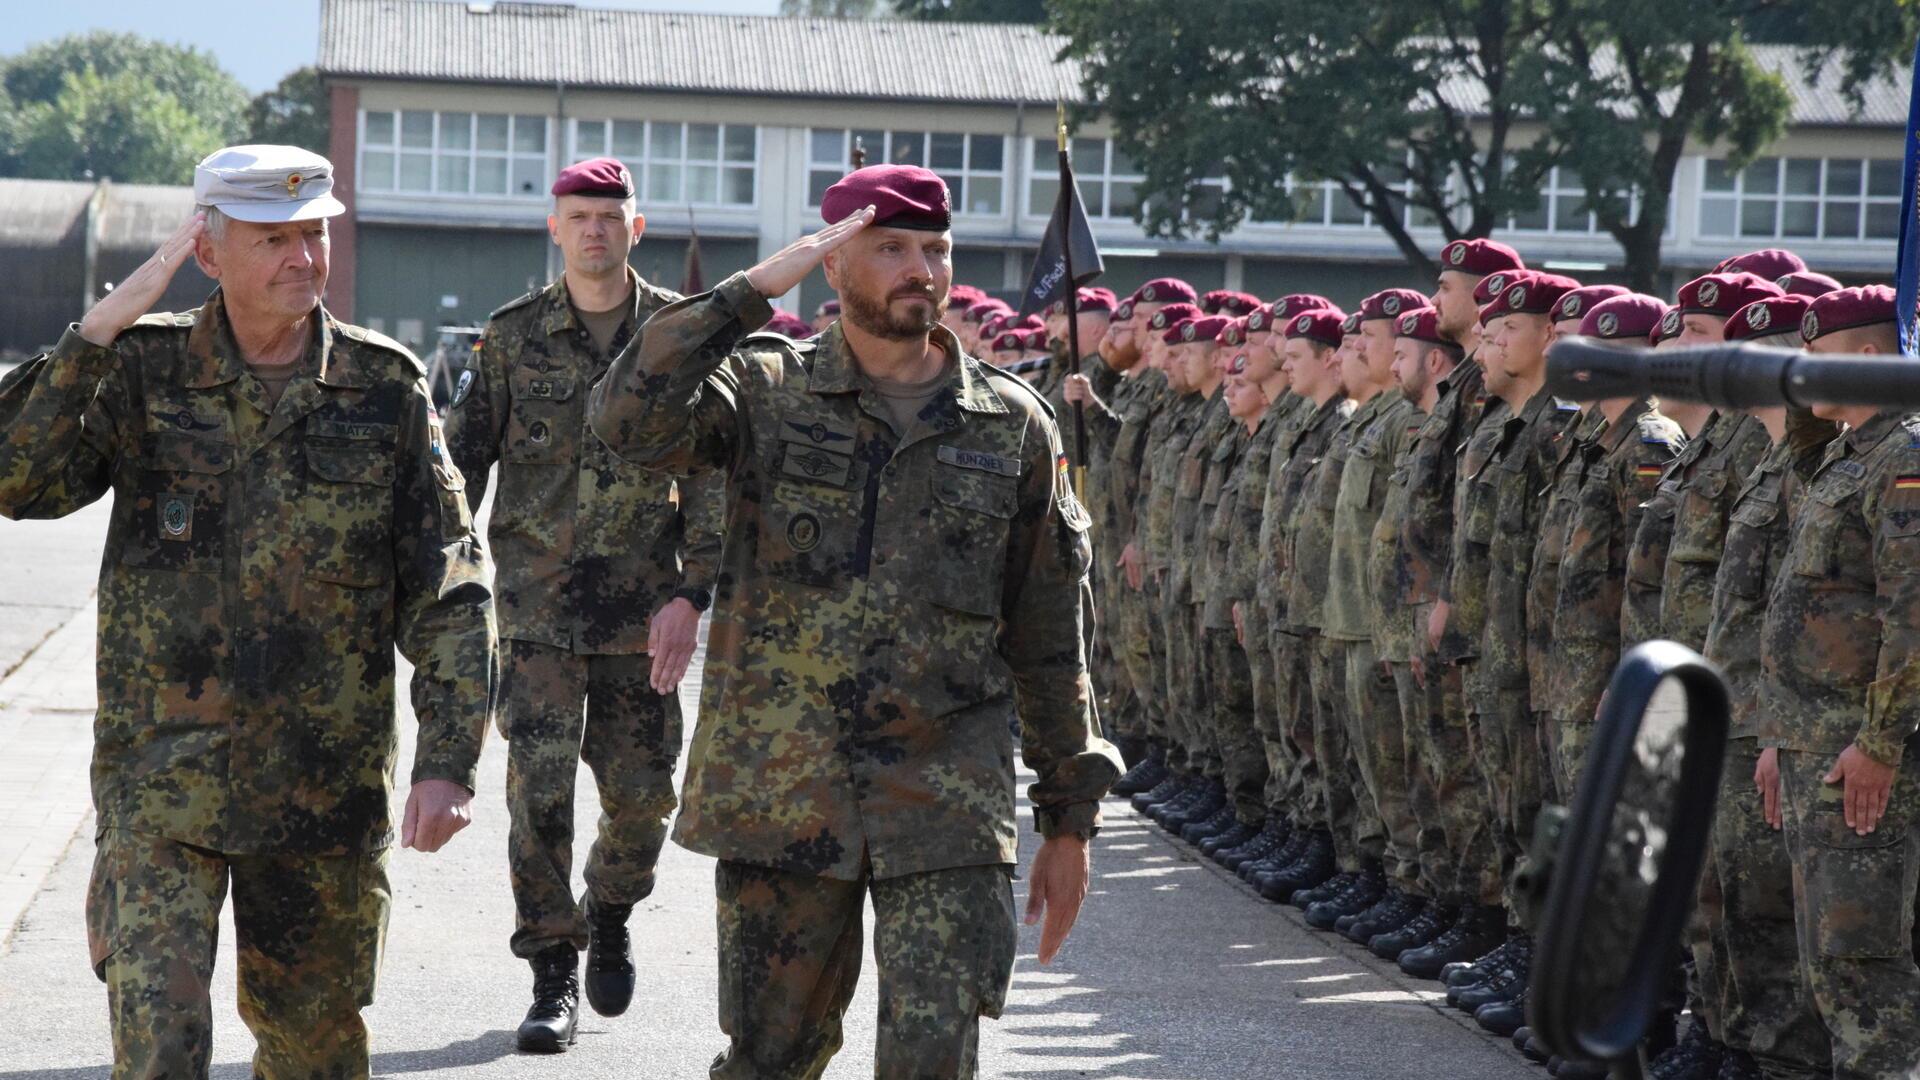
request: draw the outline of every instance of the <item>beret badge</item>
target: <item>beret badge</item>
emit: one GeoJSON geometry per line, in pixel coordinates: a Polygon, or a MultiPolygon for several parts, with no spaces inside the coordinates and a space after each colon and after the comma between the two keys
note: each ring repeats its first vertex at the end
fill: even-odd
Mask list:
{"type": "Polygon", "coordinates": [[[1718,301],[1718,287],[1717,283],[1709,281],[1702,283],[1697,292],[1697,299],[1702,306],[1711,307],[1718,301]]]}
{"type": "Polygon", "coordinates": [[[1400,321],[1400,332],[1403,334],[1411,334],[1416,331],[1418,324],[1418,316],[1414,314],[1410,314],[1403,317],[1400,321]]]}
{"type": "Polygon", "coordinates": [[[1596,327],[1600,335],[1604,337],[1612,337],[1617,333],[1619,323],[1617,315],[1612,312],[1603,312],[1597,318],[1596,327]]]}
{"type": "Polygon", "coordinates": [[[1297,333],[1304,333],[1311,327],[1311,315],[1303,315],[1295,322],[1295,329],[1297,333]]]}
{"type": "Polygon", "coordinates": [[[1580,315],[1580,303],[1578,297],[1569,295],[1563,302],[1561,310],[1564,317],[1571,318],[1580,315]]]}
{"type": "Polygon", "coordinates": [[[1151,286],[1146,286],[1141,293],[1141,300],[1148,302],[1155,302],[1157,290],[1151,286]]]}
{"type": "Polygon", "coordinates": [[[1509,307],[1518,310],[1526,301],[1526,289],[1524,284],[1514,285],[1507,295],[1507,302],[1509,307]]]}
{"type": "Polygon", "coordinates": [[[1382,309],[1385,314],[1389,316],[1394,316],[1398,314],[1400,310],[1400,301],[1399,297],[1390,295],[1382,300],[1382,309]]]}
{"type": "Polygon", "coordinates": [[[1819,323],[1817,315],[1814,311],[1809,310],[1805,315],[1802,322],[1801,333],[1803,340],[1810,342],[1816,339],[1819,335],[1819,323]]]}
{"type": "Polygon", "coordinates": [[[1488,278],[1488,287],[1491,294],[1497,294],[1505,288],[1506,279],[1504,274],[1497,273],[1488,278]]]}
{"type": "Polygon", "coordinates": [[[1466,256],[1466,247],[1463,243],[1457,242],[1450,246],[1447,256],[1448,261],[1451,265],[1458,266],[1464,263],[1466,256]]]}
{"type": "Polygon", "coordinates": [[[1191,342],[1195,340],[1196,333],[1194,324],[1190,321],[1183,325],[1181,329],[1181,337],[1183,342],[1191,342]]]}
{"type": "Polygon", "coordinates": [[[1756,331],[1764,330],[1771,324],[1771,312],[1768,306],[1764,304],[1756,304],[1749,308],[1746,315],[1746,321],[1749,328],[1756,331]]]}
{"type": "Polygon", "coordinates": [[[1671,336],[1679,332],[1681,317],[1678,310],[1670,310],[1663,317],[1661,327],[1662,334],[1671,336]]]}
{"type": "Polygon", "coordinates": [[[299,187],[302,182],[302,178],[299,174],[295,173],[288,176],[285,183],[288,194],[290,198],[297,197],[299,187]]]}

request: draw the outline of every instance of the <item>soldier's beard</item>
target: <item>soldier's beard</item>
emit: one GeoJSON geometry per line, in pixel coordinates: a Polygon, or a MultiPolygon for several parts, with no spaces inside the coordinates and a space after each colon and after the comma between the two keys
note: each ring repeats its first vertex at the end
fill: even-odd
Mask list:
{"type": "Polygon", "coordinates": [[[899,341],[925,337],[940,321],[947,308],[945,301],[937,301],[930,287],[923,292],[908,291],[926,302],[925,306],[907,314],[895,315],[891,309],[891,299],[902,298],[898,293],[883,299],[849,288],[841,291],[842,318],[865,332],[881,339],[899,341]]]}

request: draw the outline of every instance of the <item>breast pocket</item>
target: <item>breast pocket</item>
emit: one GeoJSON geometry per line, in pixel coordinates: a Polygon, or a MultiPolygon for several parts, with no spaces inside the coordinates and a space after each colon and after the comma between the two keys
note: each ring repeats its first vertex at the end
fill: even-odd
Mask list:
{"type": "Polygon", "coordinates": [[[1666,557],[1672,534],[1676,505],[1663,495],[1657,495],[1645,507],[1636,535],[1631,539],[1625,576],[1631,582],[1656,591],[1662,587],[1666,557]]]}
{"type": "Polygon", "coordinates": [[[302,524],[301,547],[307,558],[306,572],[310,577],[352,587],[371,587],[393,576],[391,532],[396,467],[393,447],[382,443],[310,438],[305,443],[308,482],[302,524]]]}
{"type": "Polygon", "coordinates": [[[233,465],[234,449],[231,444],[171,433],[149,433],[143,438],[141,470],[133,502],[133,528],[129,531],[121,556],[123,564],[144,568],[209,574],[219,572],[224,551],[227,475],[233,465]]]}
{"type": "Polygon", "coordinates": [[[772,576],[812,586],[841,589],[865,569],[857,560],[863,510],[864,486],[860,480],[864,466],[855,466],[847,487],[785,479],[772,479],[763,503],[756,558],[761,569],[772,576]]]}
{"type": "Polygon", "coordinates": [[[1769,585],[1767,571],[1768,551],[1774,541],[1775,523],[1780,517],[1779,503],[1757,498],[1746,498],[1737,503],[1730,517],[1725,554],[1719,573],[1719,580],[1731,595],[1747,599],[1759,599],[1765,596],[1769,585]]]}
{"type": "Polygon", "coordinates": [[[1717,562],[1725,545],[1726,519],[1723,500],[1729,481],[1726,472],[1717,471],[1697,478],[1682,490],[1679,511],[1675,519],[1674,534],[1668,558],[1681,562],[1717,562]]]}
{"type": "Polygon", "coordinates": [[[510,381],[512,400],[502,453],[503,461],[520,464],[561,464],[570,462],[581,424],[579,412],[579,380],[569,372],[543,372],[521,369],[513,372],[510,381]]]}
{"type": "Polygon", "coordinates": [[[1001,610],[1001,597],[1008,539],[1018,504],[1017,479],[973,470],[937,467],[932,478],[931,523],[935,558],[923,582],[929,598],[943,606],[978,615],[997,616],[1001,610]]]}
{"type": "Polygon", "coordinates": [[[1851,487],[1828,484],[1810,490],[1798,515],[1786,562],[1788,572],[1830,583],[1836,576],[1835,556],[1839,535],[1846,525],[1843,504],[1855,493],[1851,487]]]}

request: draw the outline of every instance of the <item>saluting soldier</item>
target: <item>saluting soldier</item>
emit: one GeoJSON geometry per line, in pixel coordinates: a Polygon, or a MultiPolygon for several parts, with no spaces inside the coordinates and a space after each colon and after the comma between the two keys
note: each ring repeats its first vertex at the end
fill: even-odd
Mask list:
{"type": "MultiPolygon", "coordinates": [[[[1799,515],[1811,479],[1839,428],[1805,410],[1780,407],[1750,410],[1773,442],[1767,454],[1742,481],[1730,514],[1703,653],[1721,669],[1730,693],[1729,735],[1708,860],[1698,894],[1709,946],[1701,988],[1719,1019],[1726,1049],[1720,1075],[1739,1080],[1769,1075],[1831,1076],[1831,1042],[1800,982],[1790,859],[1776,827],[1780,824],[1777,749],[1759,749],[1774,714],[1760,698],[1762,632],[1768,591],[1779,574],[1793,520],[1799,515]]],[[[1726,325],[1725,340],[1783,348],[1802,348],[1801,329],[1810,298],[1787,296],[1757,300],[1734,313],[1726,325]]]]}
{"type": "MultiPolygon", "coordinates": [[[[1920,1062],[1920,967],[1916,967],[1913,936],[1916,875],[1920,873],[1920,680],[1920,417],[1869,407],[1817,407],[1815,414],[1848,427],[1829,447],[1807,491],[1768,599],[1762,631],[1761,694],[1772,715],[1765,744],[1778,747],[1782,813],[1793,879],[1801,977],[1832,1042],[1832,1075],[1847,1078],[1905,1076],[1920,1062]]],[[[1841,290],[1815,298],[1802,325],[1803,338],[1814,353],[1879,353],[1899,364],[1894,289],[1877,286],[1841,290]]]]}
{"type": "Polygon", "coordinates": [[[645,226],[626,165],[598,157],[569,166],[553,182],[549,231],[566,262],[562,277],[495,310],[482,334],[476,367],[461,377],[447,423],[450,449],[478,503],[497,462],[501,478],[487,532],[496,557],[499,626],[505,655],[500,726],[508,741],[509,874],[517,911],[510,947],[534,969],[534,1000],[516,1036],[521,1050],[565,1050],[576,1038],[580,950],[587,950],[586,999],[600,1015],[618,1016],[628,1007],[636,980],[626,924],[634,905],[651,894],[659,855],[676,801],[673,780],[683,729],[677,686],[692,656],[700,614],[708,606],[720,549],[720,476],[711,472],[679,480],[623,462],[587,429],[586,394],[654,312],[681,297],[638,278],[627,259],[645,226]],[[587,892],[577,901],[571,890],[575,779],[583,759],[595,775],[602,815],[584,869],[587,892]]]}
{"type": "Polygon", "coordinates": [[[978,1018],[1001,1013],[1017,949],[1010,872],[1017,858],[1009,727],[1017,719],[1041,835],[1030,878],[1028,921],[1046,917],[1037,955],[1053,960],[1089,887],[1089,842],[1120,759],[1097,734],[1085,658],[1089,519],[1071,490],[1061,438],[1045,404],[1027,385],[970,359],[938,321],[951,279],[951,202],[943,180],[921,167],[886,165],[855,170],[824,195],[825,227],[705,294],[664,307],[592,392],[593,430],[622,458],[662,471],[727,470],[727,539],[710,632],[703,721],[694,741],[674,839],[717,860],[721,1025],[731,1041],[712,1076],[819,1075],[841,1042],[841,1017],[857,983],[865,898],[872,896],[879,975],[878,1075],[968,1077],[977,1071],[978,1018]],[[846,315],[812,344],[752,333],[778,297],[822,263],[846,315]]]}
{"type": "Polygon", "coordinates": [[[368,1032],[359,1011],[371,1003],[392,899],[387,873],[394,830],[389,807],[396,759],[395,646],[413,663],[412,702],[420,726],[399,843],[430,853],[465,826],[488,712],[495,649],[489,567],[432,405],[424,366],[395,341],[337,320],[321,304],[329,269],[328,218],[342,213],[327,160],[291,146],[235,146],[208,155],[194,170],[195,215],[46,353],[0,380],[0,512],[11,518],[55,518],[114,495],[99,591],[98,701],[92,769],[96,854],[85,907],[91,964],[108,989],[116,1077],[205,1077],[212,1043],[210,987],[225,896],[233,894],[240,1014],[257,1041],[251,1069],[257,1077],[368,1077],[368,1032]],[[189,313],[146,315],[188,257],[219,285],[205,304],[189,313]]]}

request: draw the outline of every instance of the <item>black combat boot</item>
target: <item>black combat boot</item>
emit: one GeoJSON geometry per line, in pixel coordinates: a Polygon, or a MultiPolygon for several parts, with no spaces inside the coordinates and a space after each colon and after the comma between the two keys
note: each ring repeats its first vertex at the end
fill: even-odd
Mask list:
{"type": "Polygon", "coordinates": [[[1109,790],[1111,795],[1128,797],[1151,790],[1170,774],[1164,762],[1164,751],[1155,745],[1141,760],[1118,779],[1109,790]]]}
{"type": "Polygon", "coordinates": [[[1303,855],[1309,847],[1314,830],[1310,828],[1290,828],[1285,842],[1267,854],[1243,862],[1236,872],[1243,880],[1258,887],[1262,878],[1285,870],[1303,855]]]}
{"type": "Polygon", "coordinates": [[[542,950],[529,961],[534,975],[534,1001],[517,1032],[517,1046],[522,1051],[549,1053],[563,1052],[576,1042],[577,1033],[579,985],[577,977],[579,953],[571,944],[557,944],[542,950]]]}
{"type": "Polygon", "coordinates": [[[1510,941],[1504,962],[1488,970],[1483,980],[1465,985],[1454,985],[1447,993],[1448,1004],[1471,1015],[1484,1005],[1511,1000],[1523,993],[1526,988],[1531,956],[1531,938],[1523,934],[1515,934],[1510,941]]]}
{"type": "Polygon", "coordinates": [[[1648,1071],[1649,1080],[1714,1080],[1720,1069],[1725,1049],[1712,1039],[1704,1023],[1696,1016],[1691,1018],[1685,1032],[1675,1045],[1652,1062],[1648,1071]]]}
{"type": "Polygon", "coordinates": [[[1340,916],[1361,913],[1380,901],[1386,892],[1385,872],[1378,860],[1368,860],[1353,884],[1342,894],[1313,904],[1306,909],[1306,922],[1316,929],[1332,931],[1340,916]]]}
{"type": "Polygon", "coordinates": [[[1526,994],[1523,989],[1519,995],[1508,1000],[1482,1006],[1474,1014],[1475,1021],[1484,1030],[1499,1037],[1510,1037],[1524,1024],[1526,1015],[1526,994]]]}
{"type": "Polygon", "coordinates": [[[584,984],[586,999],[595,1012],[606,1017],[619,1016],[628,1008],[635,990],[636,976],[627,924],[633,905],[603,905],[595,903],[589,894],[583,904],[589,927],[589,944],[584,984]]]}
{"type": "Polygon", "coordinates": [[[1606,1080],[1611,1074],[1609,1067],[1599,1063],[1587,1061],[1578,1061],[1556,1058],[1549,1074],[1557,1080],[1606,1080]]]}
{"type": "Polygon", "coordinates": [[[1147,808],[1146,817],[1164,826],[1169,815],[1178,813],[1198,803],[1210,788],[1205,778],[1198,774],[1190,774],[1183,778],[1180,789],[1171,797],[1147,808]]]}
{"type": "Polygon", "coordinates": [[[1763,1080],[1763,1075],[1755,1059],[1749,1053],[1723,1046],[1721,1065],[1715,1080],[1763,1080]]]}
{"type": "Polygon", "coordinates": [[[1130,803],[1136,811],[1145,814],[1155,805],[1175,797],[1186,788],[1187,777],[1170,770],[1165,778],[1149,790],[1132,796],[1130,803]]]}
{"type": "Polygon", "coordinates": [[[1547,1063],[1552,1056],[1543,1044],[1534,1036],[1530,1027],[1524,1025],[1511,1036],[1511,1042],[1518,1051],[1529,1060],[1539,1064],[1547,1063]]]}
{"type": "Polygon", "coordinates": [[[1232,828],[1237,822],[1237,815],[1231,804],[1224,804],[1204,821],[1191,821],[1180,830],[1182,839],[1197,847],[1203,842],[1232,828]]]}
{"type": "MultiPolygon", "coordinates": [[[[1265,899],[1278,903],[1290,903],[1295,891],[1319,886],[1336,874],[1337,867],[1330,834],[1323,828],[1296,830],[1295,837],[1299,844],[1297,855],[1269,873],[1249,872],[1250,881],[1265,899]]],[[[1277,864],[1286,853],[1284,849],[1272,860],[1277,864]]]]}
{"type": "Polygon", "coordinates": [[[1263,835],[1264,822],[1256,823],[1241,822],[1236,818],[1227,829],[1205,838],[1198,845],[1202,853],[1223,865],[1227,853],[1263,835]]]}
{"type": "Polygon", "coordinates": [[[1458,919],[1431,942],[1403,953],[1397,961],[1404,972],[1416,978],[1437,979],[1448,965],[1475,960],[1498,946],[1506,938],[1504,915],[1499,909],[1472,903],[1462,904],[1458,919]]]}
{"type": "Polygon", "coordinates": [[[1342,871],[1327,878],[1316,886],[1297,889],[1287,899],[1288,904],[1304,911],[1312,905],[1344,894],[1353,884],[1360,874],[1356,871],[1342,871]]]}
{"type": "Polygon", "coordinates": [[[1159,817],[1160,824],[1170,833],[1179,836],[1187,825],[1203,821],[1219,812],[1226,802],[1224,788],[1212,779],[1202,778],[1199,783],[1199,793],[1195,800],[1180,808],[1168,810],[1159,817]]]}
{"type": "Polygon", "coordinates": [[[1417,914],[1404,924],[1391,930],[1380,932],[1368,941],[1369,950],[1382,959],[1396,961],[1404,952],[1427,945],[1457,921],[1457,910],[1436,901],[1427,901],[1417,914]]]}
{"type": "Polygon", "coordinates": [[[1241,867],[1264,858],[1283,847],[1292,834],[1291,828],[1280,815],[1274,814],[1266,819],[1259,833],[1237,847],[1223,849],[1216,856],[1216,860],[1223,866],[1237,873],[1241,867]]]}
{"type": "Polygon", "coordinates": [[[1390,889],[1385,899],[1354,920],[1341,932],[1356,944],[1368,946],[1374,938],[1398,930],[1416,918],[1428,905],[1424,898],[1414,896],[1396,887],[1390,889]]]}

